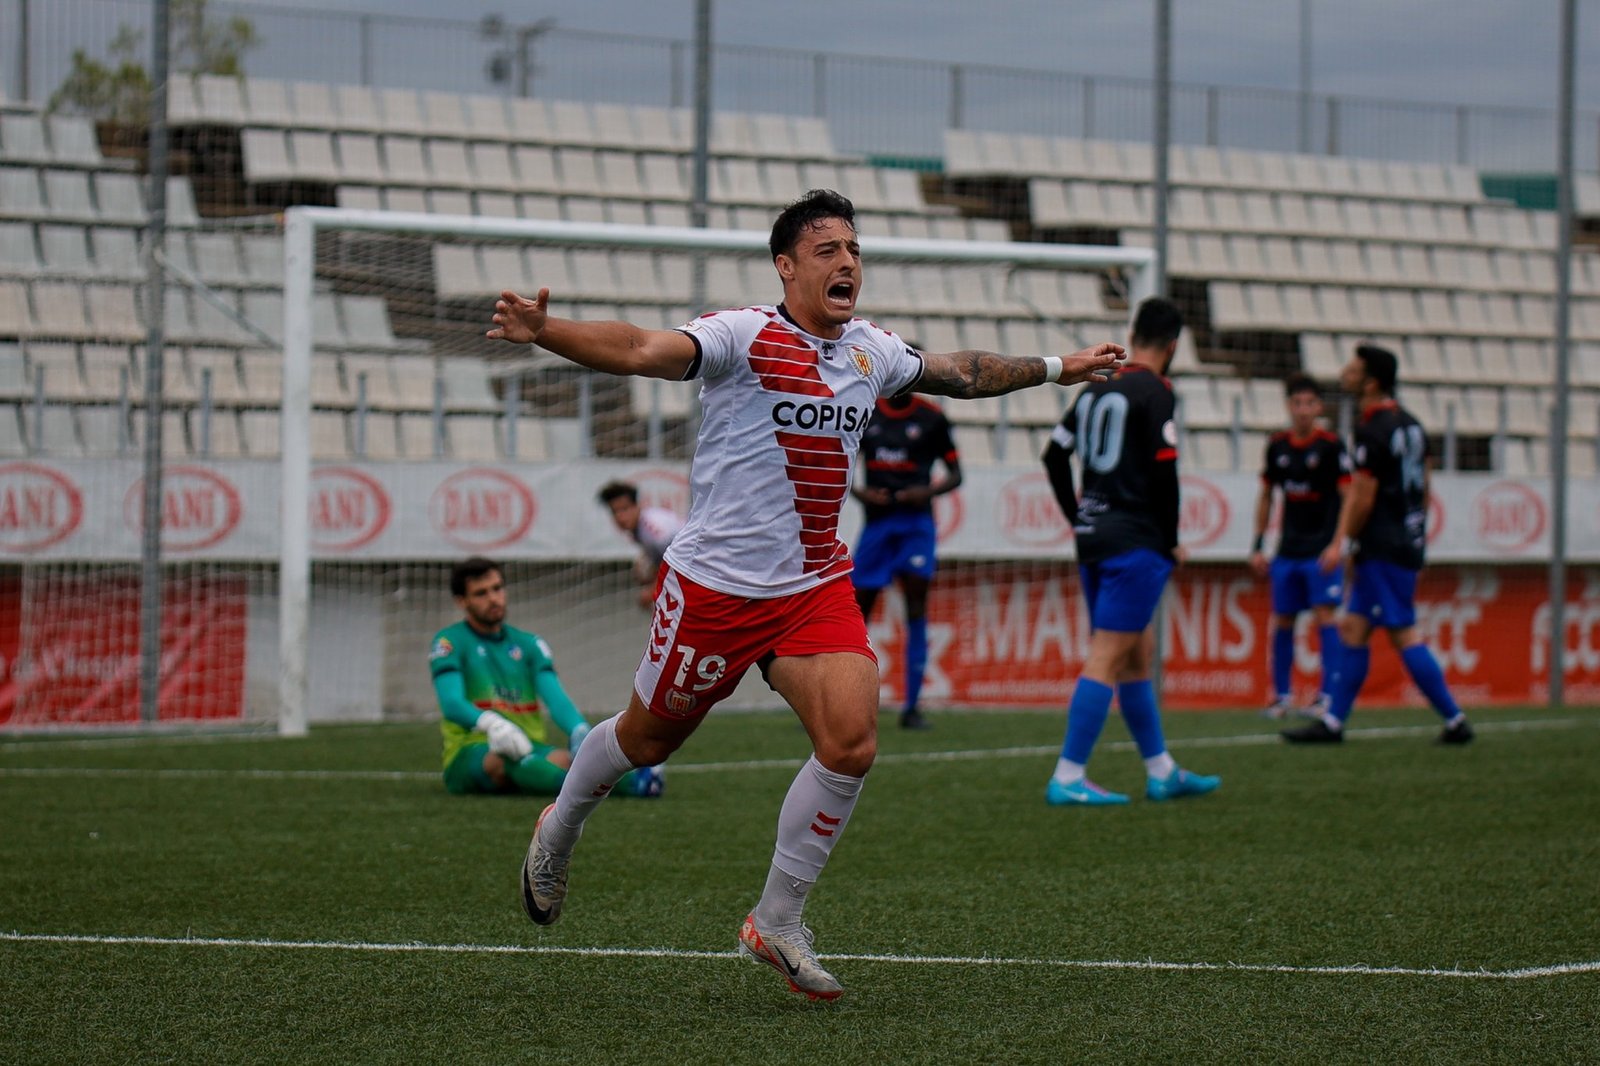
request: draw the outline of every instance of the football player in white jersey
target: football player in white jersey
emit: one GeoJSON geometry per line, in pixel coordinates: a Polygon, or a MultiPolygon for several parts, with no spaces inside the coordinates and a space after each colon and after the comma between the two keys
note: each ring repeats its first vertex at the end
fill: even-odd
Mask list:
{"type": "Polygon", "coordinates": [[[616,528],[630,537],[642,549],[633,569],[640,586],[640,606],[649,607],[655,599],[654,586],[668,547],[683,524],[683,519],[671,510],[663,507],[640,507],[637,486],[625,481],[610,481],[599,490],[597,497],[609,510],[616,528]]]}
{"type": "Polygon", "coordinates": [[[554,923],[566,898],[569,860],[587,818],[629,769],[663,763],[753,664],[796,713],[815,749],[781,805],[775,851],[765,889],[737,935],[742,952],[777,969],[795,992],[830,1001],[843,992],[840,982],[819,963],[801,913],[807,895],[847,824],[876,751],[879,670],[848,578],[852,560],[836,531],[859,441],[878,397],[914,392],[965,398],[997,395],[1032,386],[1106,380],[1124,354],[1120,345],[1103,343],[1064,357],[1008,356],[988,352],[922,353],[854,314],[864,277],[852,203],[836,192],[813,189],[778,215],[769,242],[784,301],[704,315],[675,330],[645,330],[623,322],[574,321],[550,316],[548,287],[529,298],[507,290],[496,304],[489,338],[542,347],[582,366],[605,373],[701,381],[702,420],[692,465],[690,514],[666,553],[649,636],[626,711],[592,728],[554,802],[539,816],[522,870],[522,906],[536,924],[554,923]]]}

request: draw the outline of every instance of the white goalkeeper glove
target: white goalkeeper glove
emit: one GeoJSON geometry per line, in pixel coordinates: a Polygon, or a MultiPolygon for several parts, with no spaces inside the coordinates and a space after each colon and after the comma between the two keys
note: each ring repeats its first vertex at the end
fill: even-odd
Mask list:
{"type": "Polygon", "coordinates": [[[488,736],[490,751],[518,763],[532,752],[532,743],[525,733],[508,719],[494,711],[485,710],[481,712],[476,725],[477,730],[488,736]]]}
{"type": "Polygon", "coordinates": [[[575,756],[584,740],[590,731],[590,726],[586,723],[582,723],[574,727],[569,737],[568,749],[570,754],[575,756]]]}

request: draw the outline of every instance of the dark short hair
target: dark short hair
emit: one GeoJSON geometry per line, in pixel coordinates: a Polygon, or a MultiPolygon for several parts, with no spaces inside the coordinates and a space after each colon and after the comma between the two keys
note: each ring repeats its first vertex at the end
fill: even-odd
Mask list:
{"type": "Polygon", "coordinates": [[[1172,302],[1160,297],[1149,297],[1140,304],[1134,319],[1132,334],[1133,344],[1143,347],[1163,347],[1177,340],[1184,326],[1183,316],[1172,302]]]}
{"type": "Polygon", "coordinates": [[[1293,372],[1285,379],[1285,397],[1291,397],[1297,394],[1309,392],[1319,399],[1323,398],[1323,391],[1321,385],[1309,374],[1302,372],[1293,372]]]}
{"type": "Polygon", "coordinates": [[[452,568],[450,579],[450,589],[453,596],[461,597],[466,595],[468,583],[478,579],[492,572],[503,573],[503,568],[496,562],[483,556],[472,556],[458,563],[452,568]]]}
{"type": "Polygon", "coordinates": [[[1398,360],[1395,354],[1386,348],[1371,344],[1364,344],[1357,347],[1356,354],[1364,363],[1367,376],[1374,380],[1385,395],[1393,395],[1397,384],[1398,360]]]}
{"type": "Polygon", "coordinates": [[[824,189],[812,189],[786,207],[778,216],[773,225],[769,241],[769,249],[774,259],[783,254],[791,254],[803,232],[817,227],[830,218],[838,218],[855,230],[855,208],[850,200],[836,191],[824,189]]]}
{"type": "Polygon", "coordinates": [[[638,491],[636,486],[631,483],[619,480],[614,480],[603,485],[597,494],[597,498],[600,502],[609,506],[614,499],[625,498],[634,503],[638,503],[638,491]]]}

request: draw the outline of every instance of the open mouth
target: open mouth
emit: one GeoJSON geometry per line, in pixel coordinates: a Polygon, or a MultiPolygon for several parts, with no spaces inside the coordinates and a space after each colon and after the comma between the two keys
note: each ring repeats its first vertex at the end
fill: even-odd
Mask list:
{"type": "Polygon", "coordinates": [[[849,280],[843,280],[834,283],[827,288],[826,295],[829,303],[842,306],[847,308],[853,306],[856,294],[856,284],[849,280]]]}

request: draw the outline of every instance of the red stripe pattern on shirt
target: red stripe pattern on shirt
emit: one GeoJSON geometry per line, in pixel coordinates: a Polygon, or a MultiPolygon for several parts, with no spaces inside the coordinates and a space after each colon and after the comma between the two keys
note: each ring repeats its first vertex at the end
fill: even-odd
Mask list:
{"type": "Polygon", "coordinates": [[[801,523],[800,540],[804,557],[805,573],[831,577],[848,571],[851,566],[848,549],[837,537],[837,528],[844,500],[848,495],[849,459],[839,438],[775,430],[776,440],[786,453],[786,473],[794,489],[794,507],[801,523]]]}
{"type": "Polygon", "coordinates": [[[750,366],[757,375],[763,388],[772,391],[831,398],[834,392],[820,377],[817,351],[799,336],[775,320],[766,325],[751,344],[749,355],[750,366]]]}

